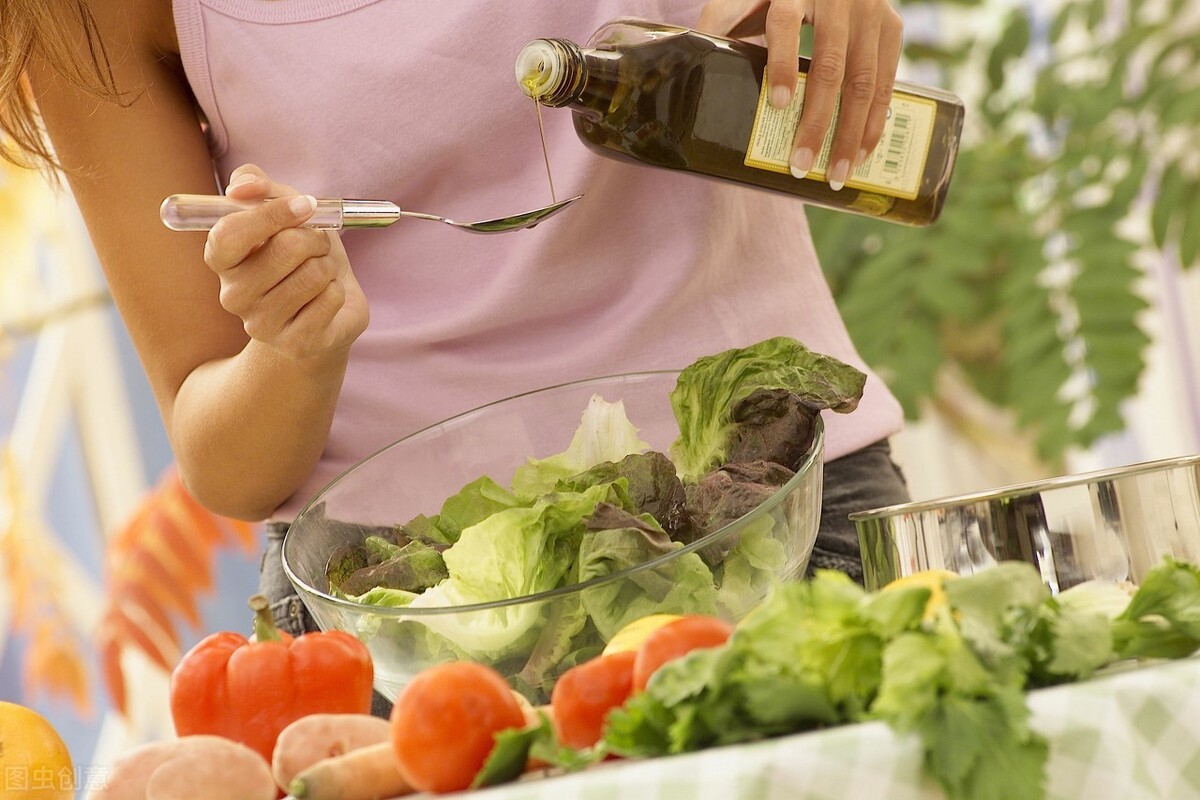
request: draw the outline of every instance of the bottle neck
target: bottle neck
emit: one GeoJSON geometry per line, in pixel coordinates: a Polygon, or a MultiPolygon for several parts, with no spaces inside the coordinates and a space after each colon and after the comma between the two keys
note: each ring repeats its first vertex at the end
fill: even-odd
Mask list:
{"type": "Polygon", "coordinates": [[[582,111],[590,109],[601,113],[605,111],[616,87],[620,52],[601,51],[585,49],[567,39],[547,38],[531,41],[519,54],[515,67],[517,81],[527,95],[548,107],[571,106],[582,111]]]}

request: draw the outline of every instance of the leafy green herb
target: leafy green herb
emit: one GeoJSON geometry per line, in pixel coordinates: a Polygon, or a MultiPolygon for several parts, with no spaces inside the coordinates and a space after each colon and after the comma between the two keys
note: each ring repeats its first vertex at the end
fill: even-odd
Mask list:
{"type": "Polygon", "coordinates": [[[820,726],[876,719],[921,738],[926,771],[942,786],[949,800],[1042,799],[1047,745],[1029,726],[1024,691],[1031,686],[1085,678],[1101,667],[1127,657],[1183,657],[1200,649],[1200,569],[1169,559],[1150,572],[1120,615],[1088,606],[1080,595],[1052,598],[1032,565],[1006,562],[977,574],[944,582],[947,603],[925,619],[930,589],[914,586],[865,594],[840,573],[820,572],[810,581],[783,586],[741,623],[725,647],[694,652],[659,669],[643,692],[609,715],[605,739],[612,751],[629,756],[656,756],[805,730],[820,726]]]}
{"type": "Polygon", "coordinates": [[[1146,575],[1126,609],[1114,622],[1113,629],[1116,650],[1122,658],[1178,658],[1188,656],[1200,647],[1200,582],[1200,569],[1193,565],[1169,558],[1165,564],[1155,568],[1146,575]]]}
{"type": "Polygon", "coordinates": [[[561,746],[558,742],[548,715],[538,711],[538,722],[519,729],[504,730],[495,734],[495,745],[484,764],[473,780],[470,788],[479,788],[498,785],[516,780],[525,770],[532,757],[544,762],[549,766],[566,771],[576,771],[601,761],[607,753],[603,745],[583,750],[578,750],[561,746]]]}

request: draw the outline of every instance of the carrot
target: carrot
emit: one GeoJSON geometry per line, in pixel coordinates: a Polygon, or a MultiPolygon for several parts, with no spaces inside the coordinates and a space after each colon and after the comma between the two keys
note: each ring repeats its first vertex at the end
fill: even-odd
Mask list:
{"type": "Polygon", "coordinates": [[[415,791],[401,774],[392,743],[389,741],[352,750],[341,755],[323,759],[297,775],[288,788],[290,796],[304,800],[377,800],[411,794],[415,791]]]}
{"type": "Polygon", "coordinates": [[[390,741],[388,720],[366,714],[309,714],[288,725],[277,738],[273,752],[272,769],[277,785],[286,791],[295,777],[303,771],[321,760],[340,755],[359,748],[390,741]]]}

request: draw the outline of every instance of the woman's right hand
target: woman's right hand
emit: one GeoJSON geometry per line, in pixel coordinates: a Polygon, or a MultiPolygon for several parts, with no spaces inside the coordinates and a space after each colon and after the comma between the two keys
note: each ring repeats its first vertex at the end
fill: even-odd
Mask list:
{"type": "Polygon", "coordinates": [[[293,360],[305,360],[338,353],[343,354],[365,329],[368,322],[368,307],[337,232],[299,227],[313,214],[313,199],[288,186],[274,182],[256,165],[243,165],[232,172],[226,195],[237,200],[267,200],[262,205],[223,217],[208,234],[203,258],[220,280],[220,303],[225,310],[241,319],[246,335],[293,360]]]}

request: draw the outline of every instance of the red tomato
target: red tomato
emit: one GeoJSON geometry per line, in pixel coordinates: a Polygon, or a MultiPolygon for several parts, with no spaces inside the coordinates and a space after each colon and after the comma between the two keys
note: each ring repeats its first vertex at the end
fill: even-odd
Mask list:
{"type": "Polygon", "coordinates": [[[391,738],[399,767],[406,780],[419,792],[451,792],[467,789],[494,747],[494,734],[500,731],[525,726],[525,717],[521,707],[503,677],[489,667],[467,662],[455,662],[428,668],[415,677],[396,699],[391,716],[391,738]]]}
{"type": "Polygon", "coordinates": [[[609,710],[623,704],[632,692],[633,663],[637,654],[633,651],[625,651],[595,658],[569,669],[557,680],[551,696],[551,715],[559,741],[567,747],[582,748],[594,745],[602,736],[605,716],[609,710]]]}
{"type": "Polygon", "coordinates": [[[634,694],[644,690],[652,674],[664,664],[682,656],[695,649],[716,647],[725,643],[734,630],[731,624],[718,618],[700,615],[691,615],[667,624],[650,633],[636,652],[632,678],[634,694]]]}

